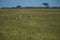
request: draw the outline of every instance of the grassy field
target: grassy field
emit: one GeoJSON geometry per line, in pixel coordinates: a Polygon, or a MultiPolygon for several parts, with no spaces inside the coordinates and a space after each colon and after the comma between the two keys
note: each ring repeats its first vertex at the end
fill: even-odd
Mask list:
{"type": "Polygon", "coordinates": [[[60,40],[60,9],[0,9],[0,40],[60,40]],[[18,15],[22,15],[23,16],[19,19],[16,19],[16,17],[20,16],[18,15]],[[26,18],[29,16],[32,15],[32,18],[30,19],[26,18]]]}

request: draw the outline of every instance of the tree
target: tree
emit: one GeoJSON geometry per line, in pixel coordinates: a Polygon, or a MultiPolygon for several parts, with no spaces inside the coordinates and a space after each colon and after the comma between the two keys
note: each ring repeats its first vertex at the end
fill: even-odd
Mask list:
{"type": "Polygon", "coordinates": [[[18,5],[17,7],[16,5],[16,8],[20,8],[22,7],[18,5]]]}
{"type": "Polygon", "coordinates": [[[49,6],[49,4],[47,3],[42,3],[45,7],[46,8],[50,7],[49,6]]]}

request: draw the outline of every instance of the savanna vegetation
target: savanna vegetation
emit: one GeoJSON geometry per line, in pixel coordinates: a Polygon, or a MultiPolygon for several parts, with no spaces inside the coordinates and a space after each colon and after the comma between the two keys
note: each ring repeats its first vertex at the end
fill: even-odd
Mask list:
{"type": "Polygon", "coordinates": [[[0,9],[0,40],[60,40],[60,9],[0,9]],[[27,18],[30,16],[31,16],[31,19],[27,18]],[[20,19],[19,16],[21,15],[22,15],[20,19]]]}

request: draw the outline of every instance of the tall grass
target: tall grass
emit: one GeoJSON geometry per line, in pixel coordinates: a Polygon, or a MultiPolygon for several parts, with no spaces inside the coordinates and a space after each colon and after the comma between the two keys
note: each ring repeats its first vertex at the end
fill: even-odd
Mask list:
{"type": "Polygon", "coordinates": [[[60,37],[59,39],[60,35],[60,9],[0,9],[0,40],[60,40],[60,37]],[[22,15],[22,18],[18,20],[16,20],[16,17],[20,16],[18,15],[22,15]],[[32,15],[32,19],[27,19],[28,15],[29,16],[32,15]]]}

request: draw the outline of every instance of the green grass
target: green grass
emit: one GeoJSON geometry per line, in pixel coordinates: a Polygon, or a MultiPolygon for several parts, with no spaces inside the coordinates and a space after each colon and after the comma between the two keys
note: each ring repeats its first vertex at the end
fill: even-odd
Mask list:
{"type": "Polygon", "coordinates": [[[0,9],[0,40],[60,40],[60,9],[0,9]],[[20,16],[18,15],[22,15],[22,18],[18,20],[16,20],[16,17],[20,16]],[[26,18],[30,15],[32,15],[32,19],[28,19],[26,18]]]}

